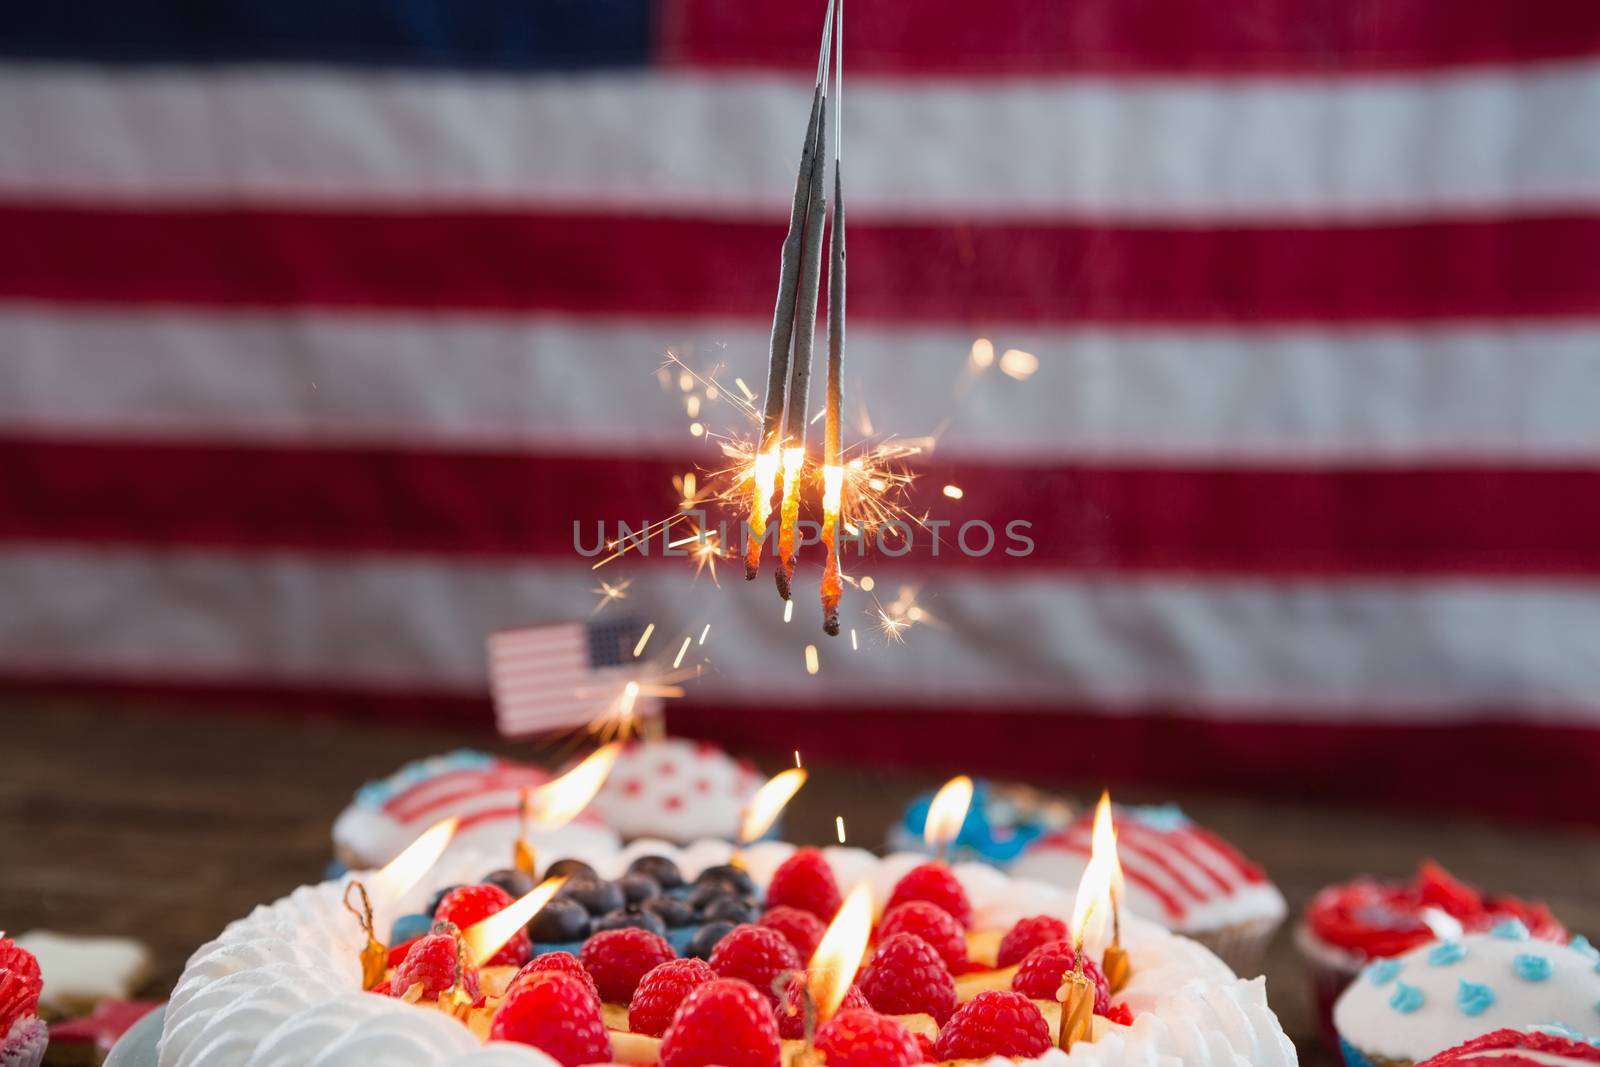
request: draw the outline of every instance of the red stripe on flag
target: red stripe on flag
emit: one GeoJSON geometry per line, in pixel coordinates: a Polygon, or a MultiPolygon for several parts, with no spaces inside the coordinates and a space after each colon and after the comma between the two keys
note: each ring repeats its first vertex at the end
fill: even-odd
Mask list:
{"type": "MultiPolygon", "coordinates": [[[[770,714],[749,715],[747,703],[728,705],[673,701],[668,715],[674,735],[715,741],[738,752],[768,752],[787,759],[794,748],[861,766],[910,767],[925,775],[954,771],[1031,776],[1041,781],[1272,793],[1292,799],[1340,800],[1600,826],[1600,809],[1593,804],[1593,768],[1600,764],[1600,729],[1520,718],[1515,708],[1481,708],[1475,720],[1443,723],[1408,720],[1402,710],[1368,706],[1314,718],[1296,707],[1250,708],[1248,716],[1198,716],[1178,706],[1123,707],[1104,715],[1080,706],[941,709],[854,704],[845,698],[812,709],[774,708],[770,714]]],[[[203,680],[129,675],[96,678],[0,671],[0,691],[93,698],[101,707],[134,699],[206,715],[223,710],[388,724],[418,723],[493,731],[492,707],[485,694],[278,681],[243,677],[203,680]]]]}
{"type": "MultiPolygon", "coordinates": [[[[899,559],[874,552],[875,564],[951,568],[1057,568],[1111,571],[1291,574],[1465,574],[1485,576],[1593,575],[1600,570],[1600,469],[1454,466],[1313,468],[1146,466],[1025,466],[944,462],[924,466],[909,506],[950,521],[937,559],[921,530],[913,552],[899,559]],[[959,549],[959,525],[979,519],[995,527],[994,549],[971,557],[959,549]],[[1033,554],[1008,557],[1005,525],[1016,519],[1032,522],[1033,554]],[[948,482],[966,487],[960,504],[942,499],[939,487],[948,482]]],[[[693,467],[692,459],[329,448],[309,449],[67,441],[0,437],[7,477],[0,479],[0,541],[360,552],[432,553],[479,557],[540,557],[589,564],[574,548],[573,522],[581,520],[581,543],[594,547],[597,522],[638,524],[669,514],[676,503],[669,477],[693,467]]],[[[630,561],[690,567],[687,557],[663,558],[658,537],[648,558],[630,553],[630,561]]],[[[966,543],[976,553],[988,539],[974,526],[966,543]]]]}
{"type": "MultiPolygon", "coordinates": [[[[1269,73],[1321,76],[1348,71],[1389,71],[1556,58],[1600,52],[1600,10],[1582,0],[1529,4],[1508,0],[1388,0],[1375,4],[1333,2],[1309,5],[1302,0],[1234,0],[1222,6],[1207,0],[1087,0],[1071,3],[1041,3],[1036,0],[990,0],[979,10],[959,0],[925,0],[917,4],[862,5],[848,13],[847,60],[853,72],[892,74],[1156,74],[1203,73],[1227,76],[1269,73]]],[[[666,0],[661,21],[662,49],[671,63],[709,67],[778,67],[802,72],[814,69],[821,8],[803,4],[754,4],[744,0],[666,0]]]]}
{"type": "MultiPolygon", "coordinates": [[[[12,203],[0,206],[0,246],[28,252],[0,258],[0,297],[99,303],[513,310],[648,316],[769,317],[782,223],[611,215],[466,212],[424,214],[243,210],[117,211],[12,203]]],[[[853,224],[851,235],[851,313],[859,321],[1062,323],[1231,323],[1434,320],[1453,317],[1600,316],[1600,215],[1447,219],[1386,225],[1173,227],[1035,222],[853,224]]]]}

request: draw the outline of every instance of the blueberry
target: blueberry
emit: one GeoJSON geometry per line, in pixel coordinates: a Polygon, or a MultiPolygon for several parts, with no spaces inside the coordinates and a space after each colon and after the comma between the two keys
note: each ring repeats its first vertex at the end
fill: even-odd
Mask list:
{"type": "Polygon", "coordinates": [[[739,893],[747,895],[754,895],[756,891],[755,885],[748,873],[735,866],[725,864],[706,868],[695,880],[697,885],[720,883],[727,884],[739,893]]]}
{"type": "Polygon", "coordinates": [[[587,909],[592,916],[600,916],[624,907],[625,899],[622,891],[615,883],[594,879],[575,877],[560,888],[559,896],[575,901],[587,909]]]}
{"type": "Polygon", "coordinates": [[[702,912],[717,901],[727,898],[739,899],[737,891],[725,883],[714,882],[697,885],[687,898],[688,903],[698,912],[702,912]]]}
{"type": "Polygon", "coordinates": [[[728,921],[738,924],[754,922],[758,916],[753,905],[743,898],[734,896],[723,896],[710,903],[701,913],[701,918],[707,921],[728,921]]]}
{"type": "Polygon", "coordinates": [[[685,956],[703,959],[708,959],[718,942],[735,928],[736,924],[726,921],[709,922],[702,926],[689,941],[685,950],[685,956]]]}
{"type": "Polygon", "coordinates": [[[438,909],[443,900],[448,894],[456,889],[462,887],[455,885],[442,888],[430,901],[426,909],[427,915],[432,916],[437,915],[438,909]]]}
{"type": "Polygon", "coordinates": [[[661,885],[647,875],[636,873],[628,873],[616,881],[628,905],[636,905],[661,894],[661,885]]]}
{"type": "Polygon", "coordinates": [[[584,940],[589,932],[590,916],[586,908],[577,901],[558,898],[552,900],[534,916],[528,925],[527,932],[536,944],[564,944],[584,940]]]}
{"type": "Polygon", "coordinates": [[[642,910],[650,912],[661,918],[669,928],[682,928],[695,922],[695,909],[685,901],[674,897],[662,895],[643,902],[642,910]]]}
{"type": "Polygon", "coordinates": [[[483,877],[484,884],[493,884],[504,890],[514,898],[520,898],[532,890],[535,884],[529,876],[520,870],[512,869],[499,869],[483,877]]]}
{"type": "Polygon", "coordinates": [[[613,930],[631,928],[640,928],[665,937],[667,932],[667,926],[660,917],[650,912],[636,909],[623,908],[613,911],[593,921],[590,931],[597,933],[606,930],[613,930]]]}
{"type": "Polygon", "coordinates": [[[569,858],[557,860],[550,864],[544,873],[544,878],[563,876],[575,879],[599,880],[598,874],[593,867],[583,861],[569,858]]]}
{"type": "Polygon", "coordinates": [[[684,884],[684,879],[678,865],[669,858],[658,855],[645,855],[637,858],[628,866],[628,873],[637,873],[649,876],[664,890],[676,889],[684,884]]]}
{"type": "Polygon", "coordinates": [[[433,925],[433,915],[418,914],[403,915],[396,919],[391,931],[390,945],[398,945],[429,933],[433,925]]]}

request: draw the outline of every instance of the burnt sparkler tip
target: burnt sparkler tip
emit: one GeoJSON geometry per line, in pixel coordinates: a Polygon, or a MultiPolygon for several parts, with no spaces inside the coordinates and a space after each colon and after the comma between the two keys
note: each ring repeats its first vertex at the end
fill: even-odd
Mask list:
{"type": "Polygon", "coordinates": [[[775,573],[775,579],[777,588],[782,599],[786,601],[791,600],[791,580],[790,576],[781,565],[775,573]]]}
{"type": "Polygon", "coordinates": [[[745,568],[745,581],[752,581],[756,579],[759,571],[758,567],[747,564],[745,568]]]}
{"type": "Polygon", "coordinates": [[[833,637],[837,637],[841,631],[840,623],[837,610],[833,609],[828,611],[825,615],[823,625],[823,629],[826,634],[833,637]]]}

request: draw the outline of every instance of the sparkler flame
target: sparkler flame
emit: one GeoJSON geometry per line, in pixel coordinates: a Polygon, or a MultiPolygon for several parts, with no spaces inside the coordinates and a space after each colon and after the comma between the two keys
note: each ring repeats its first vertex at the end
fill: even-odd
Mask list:
{"type": "Polygon", "coordinates": [[[974,784],[970,776],[960,775],[949,780],[936,794],[930,804],[923,836],[928,847],[936,853],[941,852],[957,838],[963,825],[973,797],[974,784]]]}
{"type": "Polygon", "coordinates": [[[751,494],[747,516],[750,542],[745,548],[746,580],[754,579],[759,570],[760,557],[767,529],[767,520],[776,483],[780,460],[778,449],[774,447],[755,455],[750,465],[751,494]]]}
{"type": "Polygon", "coordinates": [[[802,768],[792,768],[777,774],[760,787],[745,807],[740,823],[737,841],[742,846],[761,837],[772,825],[792,798],[805,783],[809,774],[802,768]]]}
{"type": "Polygon", "coordinates": [[[490,959],[552,899],[567,880],[563,875],[547,879],[534,889],[499,912],[462,931],[462,937],[473,964],[481,967],[490,959]]]}
{"type": "Polygon", "coordinates": [[[799,511],[800,481],[805,459],[805,449],[797,447],[784,448],[782,459],[783,493],[780,514],[779,549],[779,562],[776,578],[780,594],[785,600],[789,599],[797,552],[796,535],[799,511]]]}
{"type": "Polygon", "coordinates": [[[874,907],[871,886],[863,880],[850,891],[822,938],[809,963],[807,983],[819,1025],[832,1018],[841,1005],[863,961],[872,928],[874,907]]]}
{"type": "Polygon", "coordinates": [[[372,881],[383,890],[395,897],[402,896],[414,888],[445,852],[458,829],[460,818],[453,815],[435,824],[419,836],[375,875],[372,881]]]}
{"type": "MultiPolygon", "coordinates": [[[[529,791],[527,808],[529,820],[540,829],[555,830],[565,826],[588,806],[604,783],[621,752],[622,742],[615,741],[601,747],[564,775],[529,791]]],[[[639,690],[637,683],[630,683],[636,700],[639,690]]]]}
{"type": "Polygon", "coordinates": [[[839,465],[828,465],[823,468],[823,496],[824,518],[822,534],[826,555],[823,577],[820,588],[820,597],[824,613],[824,630],[831,635],[837,635],[839,631],[838,610],[843,591],[843,586],[838,550],[838,526],[845,479],[845,468],[839,465]]]}

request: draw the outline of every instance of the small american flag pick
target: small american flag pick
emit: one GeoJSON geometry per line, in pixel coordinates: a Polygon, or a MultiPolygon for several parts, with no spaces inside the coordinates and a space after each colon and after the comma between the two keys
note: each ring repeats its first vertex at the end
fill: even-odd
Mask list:
{"type": "MultiPolygon", "coordinates": [[[[490,674],[498,728],[503,737],[517,737],[583,727],[619,708],[628,681],[646,682],[656,675],[654,664],[633,656],[633,650],[646,627],[625,618],[600,621],[568,621],[495,632],[488,640],[490,674]]],[[[632,715],[646,720],[660,714],[660,697],[640,696],[633,704],[632,715]]]]}

